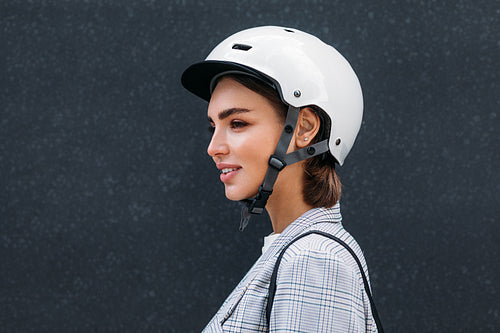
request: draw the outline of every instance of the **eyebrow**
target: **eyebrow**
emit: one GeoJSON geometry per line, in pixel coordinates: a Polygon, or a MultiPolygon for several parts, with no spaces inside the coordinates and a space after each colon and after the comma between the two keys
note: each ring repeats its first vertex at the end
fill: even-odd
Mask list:
{"type": "MultiPolygon", "coordinates": [[[[250,112],[251,110],[244,108],[229,108],[231,109],[227,109],[219,113],[218,116],[219,120],[222,120],[234,114],[236,114],[250,112]]],[[[210,122],[214,122],[213,121],[211,117],[208,117],[208,121],[210,122]]]]}

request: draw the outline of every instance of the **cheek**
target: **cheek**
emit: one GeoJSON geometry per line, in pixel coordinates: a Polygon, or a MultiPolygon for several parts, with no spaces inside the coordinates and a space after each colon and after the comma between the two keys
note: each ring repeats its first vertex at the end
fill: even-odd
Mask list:
{"type": "Polygon", "coordinates": [[[249,165],[257,165],[263,161],[261,160],[267,160],[269,153],[270,145],[268,141],[266,144],[265,140],[253,136],[246,139],[239,138],[234,141],[234,148],[233,152],[240,158],[245,161],[249,165]]]}
{"type": "Polygon", "coordinates": [[[256,171],[260,173],[265,172],[267,169],[269,157],[274,153],[281,134],[281,128],[264,127],[250,135],[245,140],[241,140],[238,151],[247,161],[251,165],[260,169],[264,169],[264,171],[260,170],[256,171]]]}

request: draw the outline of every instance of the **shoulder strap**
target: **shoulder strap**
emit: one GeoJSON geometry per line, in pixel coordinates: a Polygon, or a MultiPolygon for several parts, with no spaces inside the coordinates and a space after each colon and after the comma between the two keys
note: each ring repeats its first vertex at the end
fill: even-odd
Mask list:
{"type": "Polygon", "coordinates": [[[337,242],[345,248],[352,255],[356,262],[358,266],[361,273],[365,289],[368,296],[373,316],[379,333],[383,333],[383,328],[380,320],[378,314],[371,292],[369,284],[360,261],[353,250],[342,240],[330,234],[320,231],[316,231],[312,230],[300,235],[287,244],[278,257],[272,274],[270,283],[269,288],[269,294],[267,302],[266,311],[266,319],[269,326],[270,321],[270,317],[276,289],[276,284],[278,269],[282,258],[284,253],[291,244],[300,239],[308,235],[313,234],[318,234],[329,238],[337,242]]]}

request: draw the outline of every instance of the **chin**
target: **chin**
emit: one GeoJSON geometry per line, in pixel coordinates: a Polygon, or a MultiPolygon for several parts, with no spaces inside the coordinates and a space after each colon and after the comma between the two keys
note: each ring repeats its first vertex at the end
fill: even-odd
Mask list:
{"type": "Polygon", "coordinates": [[[254,192],[248,191],[234,191],[234,189],[230,189],[226,188],[225,192],[226,198],[232,201],[239,201],[255,197],[258,193],[258,190],[254,192]]]}

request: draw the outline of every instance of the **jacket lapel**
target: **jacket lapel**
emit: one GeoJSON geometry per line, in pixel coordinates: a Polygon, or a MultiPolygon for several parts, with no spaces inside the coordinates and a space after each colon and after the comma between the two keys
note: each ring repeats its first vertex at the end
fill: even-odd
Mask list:
{"type": "Polygon", "coordinates": [[[248,289],[252,281],[253,281],[259,270],[260,265],[262,256],[253,266],[229,296],[224,303],[220,309],[217,314],[220,319],[220,323],[221,325],[229,318],[248,289]]]}

